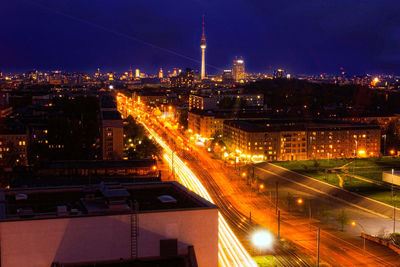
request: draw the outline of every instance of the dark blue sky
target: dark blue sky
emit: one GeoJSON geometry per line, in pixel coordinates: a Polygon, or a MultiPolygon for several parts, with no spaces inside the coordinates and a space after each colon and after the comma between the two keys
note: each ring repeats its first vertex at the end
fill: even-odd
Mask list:
{"type": "Polygon", "coordinates": [[[394,0],[238,0],[140,0],[57,0],[12,0],[2,2],[0,12],[0,71],[25,71],[33,69],[47,70],[56,69],[93,72],[98,66],[104,71],[126,71],[130,66],[149,72],[156,72],[159,68],[188,67],[199,69],[202,13],[206,14],[207,62],[207,73],[215,73],[219,69],[230,68],[234,56],[244,56],[247,71],[265,71],[280,67],[294,73],[336,73],[341,66],[349,73],[376,73],[380,72],[400,74],[400,0],[394,0]]]}

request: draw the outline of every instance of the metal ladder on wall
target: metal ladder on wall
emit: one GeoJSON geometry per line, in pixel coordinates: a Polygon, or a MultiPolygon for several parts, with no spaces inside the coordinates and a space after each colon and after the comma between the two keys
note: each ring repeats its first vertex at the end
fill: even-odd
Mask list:
{"type": "Polygon", "coordinates": [[[131,227],[131,240],[130,238],[131,244],[131,259],[136,259],[138,256],[138,213],[137,215],[138,208],[138,204],[135,200],[135,202],[131,203],[131,208],[132,210],[130,215],[131,215],[130,219],[131,227]]]}

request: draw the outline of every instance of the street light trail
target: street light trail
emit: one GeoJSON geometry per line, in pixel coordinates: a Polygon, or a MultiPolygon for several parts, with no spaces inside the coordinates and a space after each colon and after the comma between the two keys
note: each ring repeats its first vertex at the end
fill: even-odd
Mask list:
{"type": "MultiPolygon", "coordinates": [[[[257,265],[241,244],[221,214],[219,212],[219,264],[226,267],[237,266],[239,267],[244,266],[252,267],[257,265]]],[[[214,203],[214,202],[210,195],[195,175],[183,162],[178,156],[174,154],[173,158],[174,169],[181,183],[194,192],[211,202],[214,203]]],[[[165,151],[164,158],[168,163],[172,169],[172,156],[173,152],[169,147],[153,130],[143,123],[142,124],[165,151]]]]}

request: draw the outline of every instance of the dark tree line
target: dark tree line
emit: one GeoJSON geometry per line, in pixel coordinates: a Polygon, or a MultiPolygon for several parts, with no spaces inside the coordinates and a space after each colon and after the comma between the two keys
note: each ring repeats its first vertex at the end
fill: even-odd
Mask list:
{"type": "Polygon", "coordinates": [[[143,126],[135,121],[135,120],[132,116],[128,116],[124,122],[124,143],[126,147],[125,153],[126,157],[131,160],[138,159],[145,159],[150,158],[154,156],[159,156],[161,150],[159,146],[151,139],[147,135],[143,126]]]}
{"type": "Polygon", "coordinates": [[[263,80],[245,85],[244,92],[249,93],[260,93],[264,94],[264,101],[267,106],[273,109],[301,107],[307,106],[307,111],[311,117],[317,114],[329,107],[334,107],[338,109],[351,107],[348,115],[362,115],[361,112],[393,112],[399,110],[398,103],[400,103],[400,92],[391,92],[371,89],[367,87],[359,85],[340,85],[328,83],[312,83],[307,81],[294,79],[274,79],[272,80],[263,80]]]}

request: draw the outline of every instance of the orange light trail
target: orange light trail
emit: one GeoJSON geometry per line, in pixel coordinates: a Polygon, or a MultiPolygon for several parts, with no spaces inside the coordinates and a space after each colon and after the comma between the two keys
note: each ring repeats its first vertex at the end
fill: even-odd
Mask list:
{"type": "MultiPolygon", "coordinates": [[[[223,217],[221,213],[219,213],[219,265],[224,267],[239,266],[243,266],[254,267],[258,265],[255,262],[244,248],[223,217]]],[[[180,182],[186,187],[214,204],[214,202],[205,188],[196,176],[175,153],[174,156],[174,169],[180,182]]],[[[173,152],[165,142],[150,128],[142,122],[144,126],[165,151],[164,158],[168,163],[171,169],[172,167],[172,154],[173,152]]]]}

